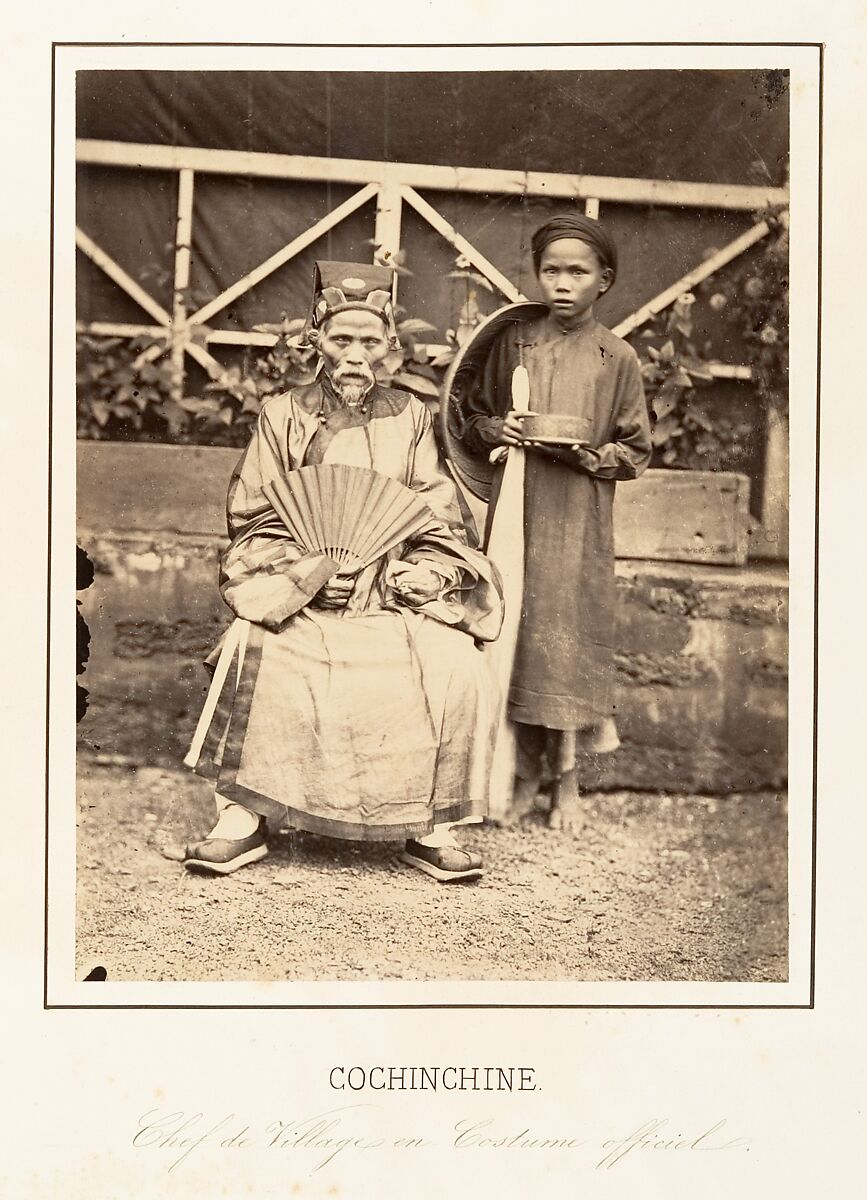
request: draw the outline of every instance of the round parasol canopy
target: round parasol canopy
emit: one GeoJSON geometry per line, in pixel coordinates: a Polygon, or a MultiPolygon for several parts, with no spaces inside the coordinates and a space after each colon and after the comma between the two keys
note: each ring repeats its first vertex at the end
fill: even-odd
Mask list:
{"type": "Polygon", "coordinates": [[[443,387],[444,400],[440,407],[440,432],[446,455],[452,465],[459,480],[476,496],[486,502],[490,499],[494,469],[486,454],[476,454],[464,445],[461,434],[464,424],[463,399],[474,384],[498,335],[511,324],[539,319],[548,313],[547,306],[540,302],[523,301],[509,304],[493,313],[475,328],[471,336],[458,352],[449,368],[443,387]]]}

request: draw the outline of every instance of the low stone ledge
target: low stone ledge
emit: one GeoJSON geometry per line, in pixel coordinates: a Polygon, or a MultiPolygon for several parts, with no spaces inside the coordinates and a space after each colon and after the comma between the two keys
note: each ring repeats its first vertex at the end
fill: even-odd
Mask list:
{"type": "MultiPolygon", "coordinates": [[[[618,561],[617,718],[623,746],[617,753],[587,763],[585,784],[607,790],[722,793],[783,787],[786,774],[787,722],[787,577],[780,567],[719,568],[624,560],[618,561]]],[[[177,765],[187,749],[209,681],[201,663],[232,619],[217,590],[219,560],[225,536],[124,530],[114,533],[83,530],[79,540],[97,568],[93,585],[79,594],[80,608],[91,634],[90,659],[82,681],[90,693],[89,708],[79,727],[82,744],[88,752],[120,755],[146,765],[177,765]]]]}

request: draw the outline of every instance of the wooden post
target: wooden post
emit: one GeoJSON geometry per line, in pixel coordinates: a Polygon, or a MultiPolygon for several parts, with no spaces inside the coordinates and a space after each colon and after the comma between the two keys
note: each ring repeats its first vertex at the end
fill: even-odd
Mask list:
{"type": "MultiPolygon", "coordinates": [[[[82,140],[76,143],[78,161],[115,166],[178,171],[179,185],[173,312],[169,314],[80,229],[76,230],[76,245],[155,320],[165,325],[165,336],[137,357],[137,365],[156,360],[170,347],[176,382],[175,393],[182,393],[185,351],[216,378],[224,369],[199,341],[190,340],[190,328],[200,325],[287,262],[374,196],[378,197],[374,243],[385,262],[399,252],[401,236],[401,206],[405,200],[511,302],[524,298],[512,282],[467,240],[415,188],[459,192],[489,192],[584,201],[584,213],[597,219],[601,201],[631,204],[670,204],[751,211],[788,200],[787,189],[732,185],[568,175],[417,164],[402,164],[82,140]],[[362,183],[362,189],[197,311],[189,314],[183,294],[189,283],[194,170],[256,177],[362,183]]],[[[763,220],[625,318],[613,331],[623,338],[675,301],[678,297],[756,244],[770,229],[763,220]]],[[[775,496],[782,496],[779,443],[785,455],[786,433],[771,422],[768,435],[769,485],[775,496]]],[[[207,332],[207,343],[273,345],[275,335],[252,332],[212,330],[207,332]]],[[[124,336],[159,333],[155,327],[97,321],[91,328],[124,336]]],[[[715,363],[710,366],[714,377],[749,379],[749,367],[715,363]]],[[[777,515],[769,529],[785,546],[785,526],[777,515]]]]}
{"type": "MultiPolygon", "coordinates": [[[[401,241],[402,196],[399,185],[383,182],[378,192],[374,238],[375,257],[385,265],[395,265],[401,241]]],[[[396,291],[397,279],[395,279],[394,299],[396,300],[396,291]]]]}
{"type": "Polygon", "coordinates": [[[789,487],[788,418],[769,406],[766,418],[766,442],[762,504],[762,543],[753,551],[758,557],[780,559],[788,559],[789,487]]]}
{"type": "Polygon", "coordinates": [[[186,291],[189,286],[191,258],[191,238],[194,174],[190,168],[182,168],[179,173],[173,301],[171,347],[172,381],[172,395],[177,402],[183,398],[185,370],[185,349],[189,339],[187,318],[186,291]]]}

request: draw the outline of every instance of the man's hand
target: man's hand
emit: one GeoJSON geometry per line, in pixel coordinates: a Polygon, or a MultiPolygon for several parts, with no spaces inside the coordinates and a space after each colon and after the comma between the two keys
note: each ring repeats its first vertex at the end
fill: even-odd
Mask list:
{"type": "Polygon", "coordinates": [[[435,598],[442,587],[442,579],[436,572],[422,565],[399,562],[392,564],[390,585],[403,601],[411,605],[420,605],[435,598]]]}
{"type": "Polygon", "coordinates": [[[511,409],[505,416],[501,432],[497,444],[504,445],[523,446],[525,442],[522,425],[524,417],[539,415],[534,411],[519,412],[511,409]]]}
{"type": "Polygon", "coordinates": [[[313,607],[328,610],[338,610],[345,608],[353,589],[355,580],[351,578],[333,576],[323,586],[311,601],[313,607]]]}

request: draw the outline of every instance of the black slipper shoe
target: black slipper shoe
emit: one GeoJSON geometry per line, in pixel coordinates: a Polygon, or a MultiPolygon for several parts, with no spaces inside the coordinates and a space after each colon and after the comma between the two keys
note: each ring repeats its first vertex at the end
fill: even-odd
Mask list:
{"type": "Polygon", "coordinates": [[[480,857],[457,847],[429,847],[411,839],[406,842],[401,861],[425,873],[440,882],[467,880],[480,878],[483,874],[482,866],[480,857]]]}
{"type": "Polygon", "coordinates": [[[186,848],[183,864],[185,868],[196,871],[225,875],[233,872],[244,866],[262,859],[267,855],[268,849],[265,837],[266,822],[264,817],[260,817],[258,829],[246,838],[234,840],[218,838],[207,838],[186,848]]]}

